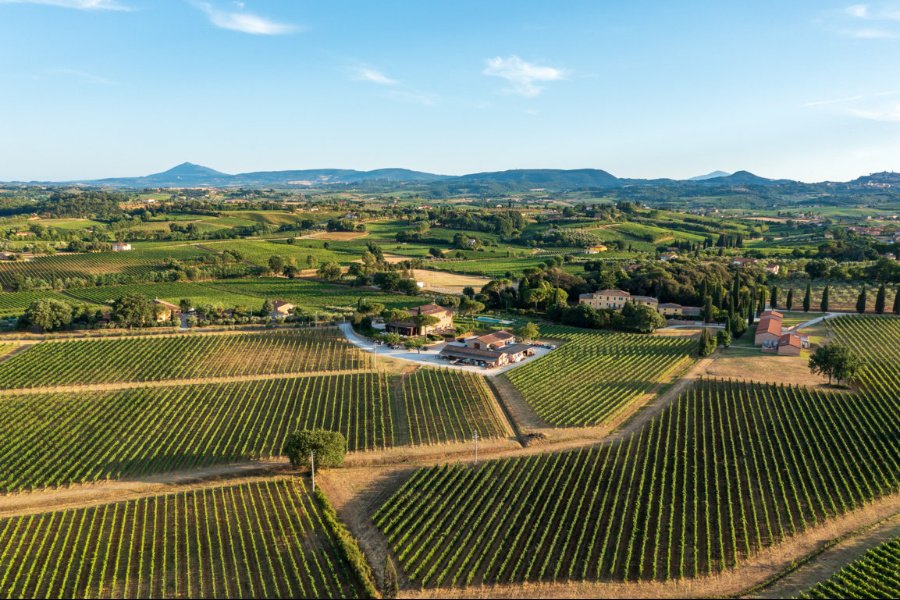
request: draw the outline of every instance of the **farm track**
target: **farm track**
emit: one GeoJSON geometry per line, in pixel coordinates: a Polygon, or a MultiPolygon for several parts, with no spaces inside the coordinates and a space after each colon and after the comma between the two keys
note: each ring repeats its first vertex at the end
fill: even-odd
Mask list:
{"type": "Polygon", "coordinates": [[[246,382],[250,381],[288,379],[304,377],[350,375],[363,373],[368,371],[356,369],[321,371],[308,371],[270,374],[255,374],[231,376],[175,379],[89,384],[60,385],[40,387],[0,390],[0,402],[4,396],[55,393],[69,393],[118,390],[148,387],[169,387],[191,385],[246,382]]]}

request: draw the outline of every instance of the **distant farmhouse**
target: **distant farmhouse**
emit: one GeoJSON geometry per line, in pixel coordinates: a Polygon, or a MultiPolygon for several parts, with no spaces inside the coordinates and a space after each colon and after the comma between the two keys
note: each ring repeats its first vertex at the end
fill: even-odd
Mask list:
{"type": "Polygon", "coordinates": [[[113,252],[119,252],[130,251],[132,250],[132,246],[130,243],[120,242],[114,242],[111,247],[113,252]]]}
{"type": "Polygon", "coordinates": [[[650,306],[666,319],[676,319],[682,317],[700,317],[703,310],[699,307],[685,306],[675,303],[659,303],[658,299],[649,296],[633,295],[626,291],[615,289],[606,289],[600,291],[579,295],[579,303],[587,305],[595,309],[605,309],[621,311],[627,302],[632,302],[638,305],[650,306]]]}
{"type": "Polygon", "coordinates": [[[181,308],[177,305],[157,298],[153,300],[155,314],[157,322],[167,322],[179,318],[181,315],[181,308]]]}
{"type": "Polygon", "coordinates": [[[270,317],[274,319],[283,319],[292,314],[295,308],[295,305],[286,301],[282,301],[278,300],[273,302],[270,317]]]}
{"type": "Polygon", "coordinates": [[[657,310],[658,304],[658,299],[647,296],[632,295],[626,291],[615,289],[606,289],[597,292],[586,294],[581,294],[578,301],[582,304],[586,304],[596,309],[604,309],[621,310],[627,302],[631,302],[647,305],[657,310]]]}
{"type": "Polygon", "coordinates": [[[439,355],[442,359],[480,366],[487,368],[494,368],[518,362],[534,354],[533,348],[530,344],[518,343],[514,335],[504,330],[483,335],[467,338],[461,343],[449,343],[441,351],[439,355]]]}
{"type": "Polygon", "coordinates": [[[763,313],[757,325],[754,340],[754,344],[758,346],[770,346],[778,344],[783,334],[783,314],[777,311],[771,310],[763,313]]]}
{"type": "Polygon", "coordinates": [[[400,321],[390,322],[386,324],[386,330],[390,333],[396,333],[403,336],[407,336],[426,335],[435,332],[450,330],[453,328],[453,312],[449,309],[433,303],[410,309],[410,318],[400,321]],[[438,319],[436,324],[425,326],[421,326],[416,323],[416,316],[430,316],[438,319]]]}

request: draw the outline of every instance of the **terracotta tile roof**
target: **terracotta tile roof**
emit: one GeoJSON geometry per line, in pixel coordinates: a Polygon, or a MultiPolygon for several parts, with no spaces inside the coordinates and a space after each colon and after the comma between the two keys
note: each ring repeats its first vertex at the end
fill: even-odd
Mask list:
{"type": "Polygon", "coordinates": [[[801,338],[794,334],[783,334],[779,340],[778,345],[781,346],[792,346],[798,348],[802,348],[801,338]]]}

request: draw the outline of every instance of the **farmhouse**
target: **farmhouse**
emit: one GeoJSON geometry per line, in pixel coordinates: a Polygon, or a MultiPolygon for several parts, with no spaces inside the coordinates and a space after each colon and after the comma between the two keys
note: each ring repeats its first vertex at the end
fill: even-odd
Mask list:
{"type": "Polygon", "coordinates": [[[178,318],[181,314],[181,310],[179,306],[156,298],[153,301],[156,318],[157,322],[166,322],[178,318]]]}
{"type": "Polygon", "coordinates": [[[272,302],[272,310],[270,316],[275,319],[283,319],[292,314],[295,308],[294,304],[281,300],[272,302]]]}
{"type": "Polygon", "coordinates": [[[762,316],[758,322],[754,340],[754,344],[760,346],[767,344],[777,344],[782,335],[782,330],[783,314],[776,311],[766,311],[762,316]]]}
{"type": "Polygon", "coordinates": [[[675,252],[667,252],[667,253],[660,254],[659,259],[665,262],[669,262],[678,258],[678,254],[675,252]]]}
{"type": "Polygon", "coordinates": [[[113,252],[131,251],[132,247],[130,243],[118,242],[114,242],[111,247],[113,252]]]}
{"type": "Polygon", "coordinates": [[[774,275],[778,275],[780,271],[780,265],[776,263],[768,263],[765,268],[766,272],[767,272],[774,275]]]}
{"type": "Polygon", "coordinates": [[[666,319],[685,316],[688,317],[699,317],[702,313],[702,309],[699,307],[685,306],[675,303],[659,303],[657,310],[666,319]]]}
{"type": "Polygon", "coordinates": [[[452,329],[453,325],[453,312],[449,309],[432,303],[414,308],[409,311],[411,316],[409,319],[391,322],[386,324],[386,330],[391,333],[395,333],[405,336],[425,335],[437,331],[442,331],[452,329]],[[438,322],[433,325],[421,326],[416,323],[416,316],[429,316],[437,318],[438,322]]]}
{"type": "Polygon", "coordinates": [[[608,247],[602,244],[598,244],[588,247],[585,251],[586,254],[598,254],[607,251],[608,247]]]}
{"type": "Polygon", "coordinates": [[[467,338],[461,343],[455,343],[447,344],[441,351],[439,355],[442,359],[462,362],[488,368],[493,368],[519,362],[535,353],[530,344],[517,343],[514,335],[505,331],[497,331],[489,334],[467,338]]]}
{"type": "Polygon", "coordinates": [[[505,331],[499,331],[479,336],[475,336],[465,339],[464,343],[468,348],[495,350],[513,343],[517,340],[514,335],[505,331]]]}
{"type": "Polygon", "coordinates": [[[753,258],[735,257],[732,261],[732,265],[743,268],[745,266],[756,264],[758,260],[753,258]]]}
{"type": "Polygon", "coordinates": [[[762,346],[762,351],[764,352],[787,356],[799,356],[802,348],[808,348],[808,340],[795,334],[788,333],[783,335],[776,341],[771,341],[765,342],[762,346]]]}
{"type": "Polygon", "coordinates": [[[620,310],[631,297],[630,293],[622,290],[614,289],[605,289],[594,293],[582,294],[579,297],[579,303],[588,305],[596,309],[607,309],[620,310]]]}

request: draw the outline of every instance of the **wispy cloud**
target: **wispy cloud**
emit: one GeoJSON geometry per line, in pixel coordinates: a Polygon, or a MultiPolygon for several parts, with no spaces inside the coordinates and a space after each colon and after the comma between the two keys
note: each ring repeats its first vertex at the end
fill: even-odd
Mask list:
{"type": "Polygon", "coordinates": [[[863,119],[884,122],[900,122],[900,103],[895,103],[881,107],[869,109],[849,109],[849,114],[863,119]]]}
{"type": "Polygon", "coordinates": [[[900,10],[882,5],[874,8],[867,4],[852,4],[841,10],[827,12],[820,20],[825,26],[840,35],[858,39],[870,40],[891,39],[900,38],[900,10]]]}
{"type": "Polygon", "coordinates": [[[0,0],[0,4],[35,4],[82,10],[128,11],[132,8],[115,0],[0,0]]]}
{"type": "Polygon", "coordinates": [[[382,95],[393,100],[429,106],[436,104],[440,99],[438,95],[425,91],[417,89],[387,75],[381,70],[368,66],[358,66],[353,68],[351,76],[353,80],[372,84],[387,88],[382,95]]]}
{"type": "Polygon", "coordinates": [[[220,28],[255,35],[286,35],[300,30],[299,26],[275,21],[246,11],[243,2],[235,2],[232,9],[223,9],[209,2],[198,0],[192,0],[192,4],[204,13],[212,24],[220,28]]]}
{"type": "Polygon", "coordinates": [[[487,59],[483,74],[489,76],[497,77],[507,80],[511,85],[511,90],[516,93],[528,97],[538,96],[544,89],[543,83],[565,79],[566,74],[562,69],[534,64],[526,61],[515,55],[504,58],[499,56],[487,59]]]}
{"type": "Polygon", "coordinates": [[[66,68],[58,68],[46,71],[46,74],[52,76],[63,76],[70,77],[90,83],[101,85],[114,85],[113,81],[105,77],[101,76],[81,70],[66,68]]]}
{"type": "Polygon", "coordinates": [[[368,67],[357,67],[355,70],[355,79],[380,85],[390,86],[397,85],[398,81],[390,78],[380,71],[376,69],[368,67]]]}
{"type": "Polygon", "coordinates": [[[861,100],[866,97],[862,95],[853,96],[833,99],[818,100],[805,103],[801,106],[807,107],[811,107],[835,104],[839,104],[861,100]]]}
{"type": "Polygon", "coordinates": [[[869,120],[888,122],[900,122],[900,102],[887,102],[882,99],[899,95],[900,90],[893,89],[874,93],[813,101],[805,103],[802,107],[813,108],[819,108],[839,116],[849,116],[869,120]]]}

